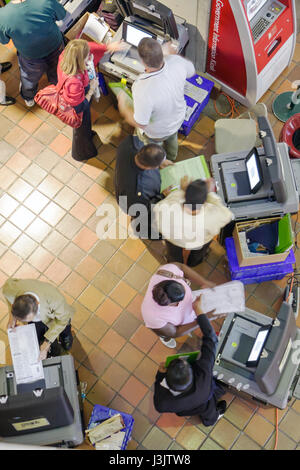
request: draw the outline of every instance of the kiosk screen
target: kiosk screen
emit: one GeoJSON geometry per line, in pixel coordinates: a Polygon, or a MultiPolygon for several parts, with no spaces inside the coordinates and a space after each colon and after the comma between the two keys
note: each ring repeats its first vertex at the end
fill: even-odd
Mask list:
{"type": "Polygon", "coordinates": [[[249,23],[252,19],[258,12],[267,2],[269,0],[246,0],[245,3],[246,10],[248,19],[249,23]]]}
{"type": "Polygon", "coordinates": [[[259,332],[249,356],[246,365],[248,367],[254,367],[256,366],[258,362],[263,348],[270,330],[269,326],[265,327],[262,327],[259,332]]]}
{"type": "Polygon", "coordinates": [[[155,38],[155,35],[154,35],[128,23],[124,22],[123,25],[123,38],[127,43],[132,45],[136,47],[138,47],[139,42],[144,38],[155,38]]]}
{"type": "Polygon", "coordinates": [[[256,148],[253,148],[246,158],[246,167],[250,186],[251,192],[251,193],[255,193],[260,189],[263,184],[263,179],[261,166],[259,157],[256,148]]]}

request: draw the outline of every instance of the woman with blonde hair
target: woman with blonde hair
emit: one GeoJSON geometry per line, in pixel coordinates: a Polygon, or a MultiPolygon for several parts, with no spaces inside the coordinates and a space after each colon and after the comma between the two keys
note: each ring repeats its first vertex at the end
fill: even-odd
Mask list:
{"type": "Polygon", "coordinates": [[[115,42],[107,45],[94,43],[79,39],[76,39],[69,42],[65,49],[60,56],[57,69],[58,82],[58,86],[64,81],[62,92],[63,96],[67,103],[74,107],[77,113],[83,113],[82,125],[78,129],[73,129],[72,156],[75,160],[82,161],[95,157],[98,153],[92,139],[95,134],[92,130],[91,124],[90,105],[90,101],[98,83],[96,78],[90,81],[87,70],[88,61],[92,58],[95,67],[106,52],[112,53],[123,48],[121,42],[115,42]]]}

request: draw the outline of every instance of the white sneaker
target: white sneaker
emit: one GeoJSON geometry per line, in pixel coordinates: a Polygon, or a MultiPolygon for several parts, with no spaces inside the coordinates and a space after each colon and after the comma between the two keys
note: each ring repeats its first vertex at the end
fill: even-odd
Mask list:
{"type": "MultiPolygon", "coordinates": [[[[27,107],[32,107],[36,104],[35,103],[34,99],[29,100],[25,100],[24,98],[25,103],[27,107]]],[[[19,92],[21,92],[22,84],[20,81],[19,86],[19,92]]]]}
{"type": "Polygon", "coordinates": [[[176,348],[176,340],[173,338],[172,337],[169,341],[165,341],[161,336],[160,338],[161,342],[167,347],[172,349],[176,348]]]}
{"type": "Polygon", "coordinates": [[[35,103],[34,99],[30,100],[24,100],[27,107],[32,107],[36,104],[35,103]]]}

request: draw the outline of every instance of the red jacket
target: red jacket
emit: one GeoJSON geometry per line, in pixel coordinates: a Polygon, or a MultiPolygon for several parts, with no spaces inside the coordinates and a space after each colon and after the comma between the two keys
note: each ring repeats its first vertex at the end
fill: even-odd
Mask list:
{"type": "MultiPolygon", "coordinates": [[[[63,86],[63,96],[67,103],[68,103],[72,106],[76,106],[83,102],[85,98],[85,88],[89,83],[89,79],[87,71],[81,72],[75,75],[70,75],[68,76],[61,70],[60,65],[64,52],[62,52],[59,58],[57,69],[58,82],[57,86],[59,86],[64,79],[68,77],[65,82],[63,86]]],[[[98,44],[94,42],[88,42],[89,48],[94,57],[94,64],[96,68],[96,66],[103,56],[107,49],[106,45],[102,44],[98,44]]]]}

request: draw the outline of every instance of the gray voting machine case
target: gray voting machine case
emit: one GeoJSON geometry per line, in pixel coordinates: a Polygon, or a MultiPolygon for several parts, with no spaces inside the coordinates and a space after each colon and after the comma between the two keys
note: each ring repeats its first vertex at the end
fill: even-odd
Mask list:
{"type": "MultiPolygon", "coordinates": [[[[243,190],[238,193],[238,186],[234,174],[246,172],[245,161],[249,151],[242,151],[237,153],[221,154],[216,154],[211,157],[211,170],[217,186],[217,193],[234,214],[236,220],[243,220],[267,217],[289,213],[294,213],[298,211],[299,201],[299,195],[297,189],[287,146],[284,142],[276,144],[279,157],[279,164],[283,174],[284,179],[285,197],[283,201],[279,202],[276,198],[271,182],[270,175],[270,170],[265,163],[266,159],[263,146],[257,150],[261,160],[264,182],[262,187],[254,194],[243,190]]],[[[246,180],[246,174],[237,176],[246,180]]],[[[240,185],[245,189],[246,186],[240,185]]]]}
{"type": "Polygon", "coordinates": [[[244,398],[256,401],[264,406],[274,406],[284,410],[295,389],[297,397],[298,363],[292,359],[293,351],[293,342],[300,339],[300,331],[296,326],[294,312],[289,304],[284,301],[276,319],[272,318],[249,309],[242,313],[236,313],[228,314],[220,331],[215,363],[213,373],[214,377],[229,387],[231,391],[241,394],[244,398]],[[256,367],[248,367],[247,362],[259,331],[270,328],[256,367]]]}
{"type": "Polygon", "coordinates": [[[50,358],[43,361],[43,365],[46,387],[41,394],[41,389],[36,390],[36,396],[31,392],[18,393],[15,381],[13,366],[7,366],[0,368],[0,433],[2,442],[45,446],[50,445],[68,447],[74,447],[82,443],[84,439],[82,427],[81,405],[73,359],[70,354],[58,357],[50,358]]]}

